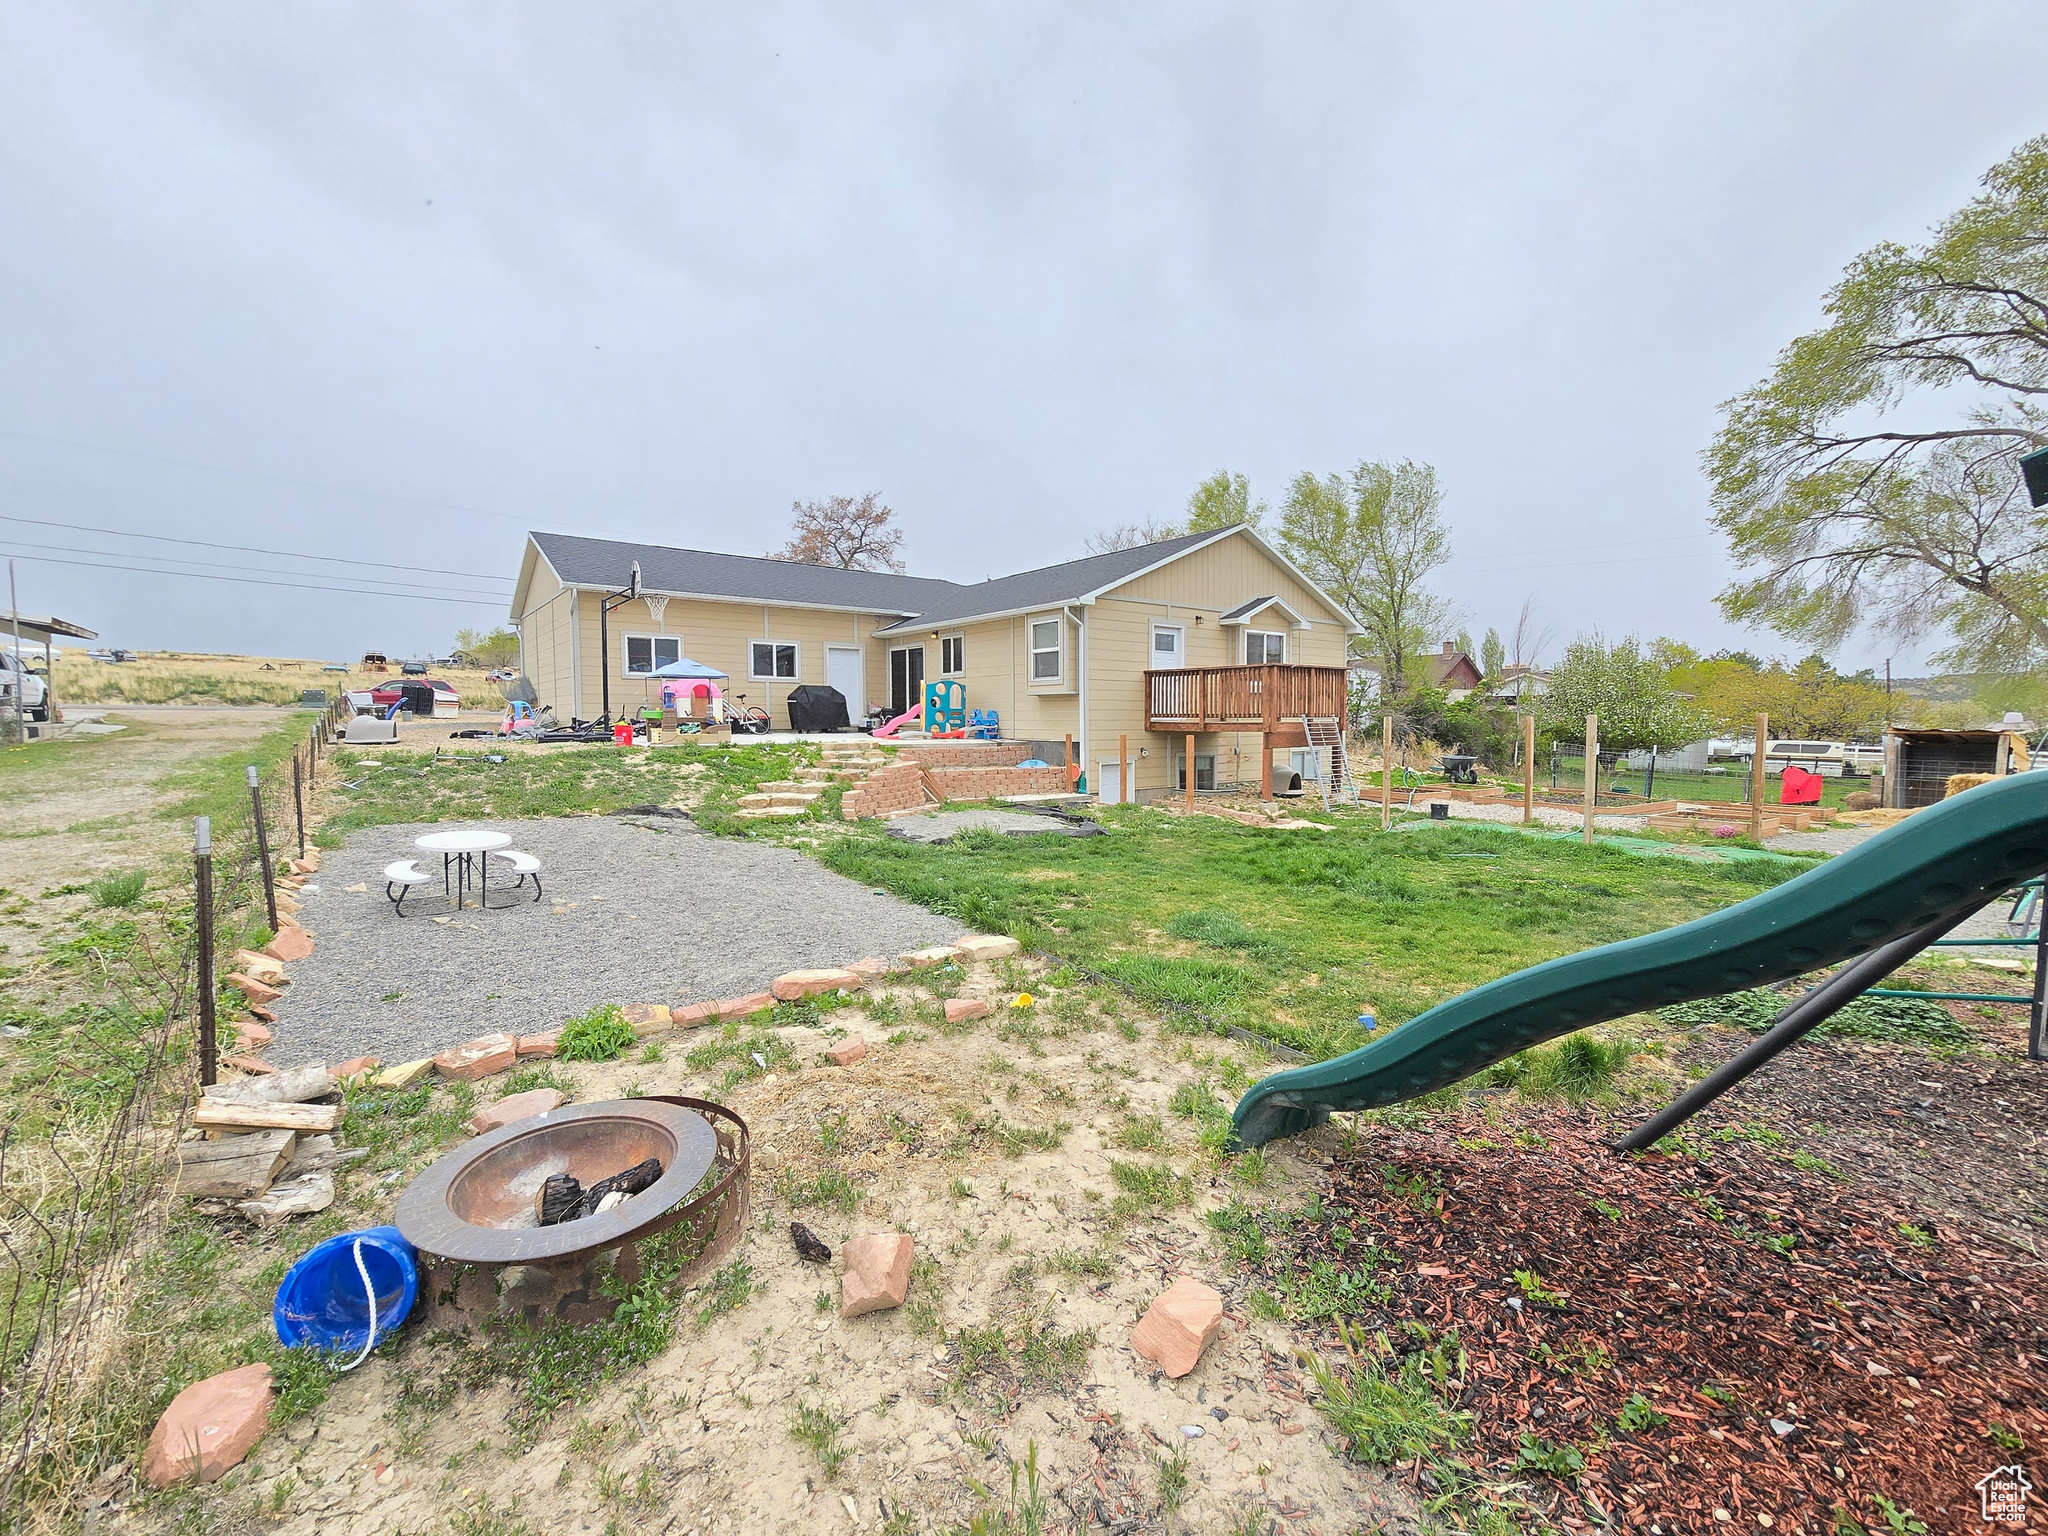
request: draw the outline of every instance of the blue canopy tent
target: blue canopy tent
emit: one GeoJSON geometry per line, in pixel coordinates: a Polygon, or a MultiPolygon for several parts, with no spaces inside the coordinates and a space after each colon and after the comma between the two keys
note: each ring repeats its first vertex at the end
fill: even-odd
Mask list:
{"type": "Polygon", "coordinates": [[[729,680],[729,675],[723,671],[681,656],[676,661],[656,669],[649,675],[659,679],[729,680]]]}
{"type": "MultiPolygon", "coordinates": [[[[709,684],[711,696],[709,718],[714,722],[726,718],[723,688],[719,685],[729,682],[729,673],[686,657],[680,657],[675,661],[655,669],[648,675],[654,679],[668,681],[695,681],[709,684]]],[[[682,713],[688,716],[691,711],[684,701],[696,690],[679,687],[661,690],[663,697],[673,694],[682,713]]]]}

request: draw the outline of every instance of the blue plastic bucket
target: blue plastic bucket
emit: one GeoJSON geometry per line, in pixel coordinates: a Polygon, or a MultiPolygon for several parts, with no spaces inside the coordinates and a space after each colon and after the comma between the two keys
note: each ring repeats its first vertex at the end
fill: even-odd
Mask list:
{"type": "Polygon", "coordinates": [[[402,1325],[415,1299],[418,1285],[415,1250],[395,1226],[383,1226],[329,1238],[305,1254],[288,1272],[278,1290],[274,1306],[274,1325],[280,1341],[287,1347],[310,1347],[329,1353],[361,1354],[371,1339],[370,1295],[362,1279],[365,1270],[375,1295],[375,1334],[379,1341],[402,1325]],[[356,1263],[359,1244],[362,1269],[356,1263]]]}

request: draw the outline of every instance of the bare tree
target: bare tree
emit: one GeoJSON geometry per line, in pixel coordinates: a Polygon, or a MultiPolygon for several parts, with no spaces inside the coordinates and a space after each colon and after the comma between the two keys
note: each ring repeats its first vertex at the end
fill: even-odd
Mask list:
{"type": "Polygon", "coordinates": [[[1101,554],[1139,547],[1180,536],[1182,530],[1174,524],[1148,521],[1142,524],[1120,524],[1088,536],[1084,540],[1084,546],[1089,554],[1101,554]]]}
{"type": "Polygon", "coordinates": [[[1525,597],[1513,634],[1511,649],[1511,660],[1513,665],[1533,667],[1544,648],[1555,634],[1551,626],[1538,625],[1534,596],[1525,597]]]}
{"type": "Polygon", "coordinates": [[[771,552],[770,558],[854,570],[905,572],[906,566],[900,554],[904,533],[893,524],[894,512],[870,492],[856,498],[839,495],[816,501],[794,503],[790,542],[780,550],[771,552]]]}

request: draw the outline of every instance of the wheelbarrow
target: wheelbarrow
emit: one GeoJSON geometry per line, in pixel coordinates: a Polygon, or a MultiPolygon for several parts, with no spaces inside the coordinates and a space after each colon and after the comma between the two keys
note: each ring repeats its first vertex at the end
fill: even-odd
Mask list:
{"type": "Polygon", "coordinates": [[[1477,756],[1446,754],[1440,756],[1439,763],[1452,785],[1477,785],[1479,781],[1474,766],[1477,756]]]}

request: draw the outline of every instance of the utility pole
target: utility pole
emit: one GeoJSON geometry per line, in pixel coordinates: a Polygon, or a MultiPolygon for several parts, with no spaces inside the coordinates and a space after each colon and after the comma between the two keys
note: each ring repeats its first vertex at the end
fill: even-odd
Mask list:
{"type": "Polygon", "coordinates": [[[13,633],[13,678],[15,705],[14,722],[16,744],[24,744],[26,739],[26,712],[25,667],[21,659],[21,643],[19,609],[16,591],[15,562],[11,557],[8,562],[10,605],[13,633]]]}

